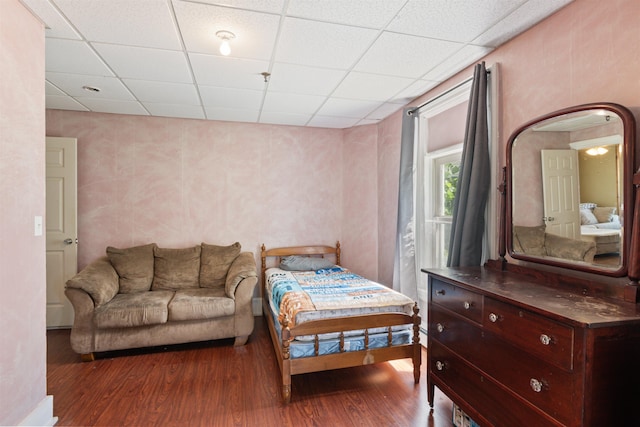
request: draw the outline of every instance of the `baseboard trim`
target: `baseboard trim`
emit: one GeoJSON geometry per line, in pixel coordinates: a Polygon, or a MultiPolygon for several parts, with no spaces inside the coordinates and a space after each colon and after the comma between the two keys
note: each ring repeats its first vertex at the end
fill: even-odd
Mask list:
{"type": "Polygon", "coordinates": [[[53,396],[47,395],[28,416],[19,423],[20,426],[53,426],[58,422],[58,418],[53,416],[53,396]]]}

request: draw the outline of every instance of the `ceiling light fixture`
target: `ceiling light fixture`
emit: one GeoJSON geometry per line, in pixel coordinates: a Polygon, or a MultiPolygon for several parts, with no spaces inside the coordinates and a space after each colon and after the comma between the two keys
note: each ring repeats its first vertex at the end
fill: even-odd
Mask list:
{"type": "Polygon", "coordinates": [[[593,156],[606,154],[609,151],[604,147],[595,147],[587,150],[586,151],[587,154],[593,156]]]}
{"type": "Polygon", "coordinates": [[[229,55],[231,51],[229,41],[235,38],[235,34],[229,31],[222,30],[217,32],[216,31],[216,36],[222,40],[220,47],[220,53],[225,56],[229,55]]]}

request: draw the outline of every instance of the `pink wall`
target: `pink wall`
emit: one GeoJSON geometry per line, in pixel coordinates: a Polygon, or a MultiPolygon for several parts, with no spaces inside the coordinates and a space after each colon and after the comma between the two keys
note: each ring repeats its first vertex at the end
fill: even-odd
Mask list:
{"type": "Polygon", "coordinates": [[[343,138],[340,130],[148,117],[49,110],[47,114],[47,135],[76,137],[78,141],[78,206],[79,268],[104,254],[107,245],[123,247],[153,242],[163,247],[184,247],[202,242],[225,245],[240,241],[244,250],[252,251],[258,258],[260,244],[265,243],[268,247],[309,244],[334,244],[341,236],[343,177],[343,138]]]}
{"type": "MultiPolygon", "coordinates": [[[[499,102],[501,106],[500,126],[498,130],[501,167],[505,164],[506,143],[511,133],[520,125],[546,113],[573,105],[603,101],[615,102],[627,106],[640,120],[640,49],[640,32],[637,27],[640,16],[640,2],[623,0],[600,1],[594,0],[576,0],[544,21],[496,50],[483,59],[488,67],[499,62],[501,74],[499,102]]],[[[397,189],[388,180],[398,174],[400,134],[400,112],[380,123],[379,160],[379,277],[388,279],[393,266],[392,236],[395,229],[397,189]]],[[[469,67],[410,104],[417,105],[437,95],[473,74],[473,68],[469,67]]]]}
{"type": "Polygon", "coordinates": [[[51,401],[46,398],[45,237],[34,237],[34,217],[45,214],[44,85],[44,27],[16,0],[2,1],[0,16],[0,128],[0,240],[0,286],[3,295],[0,301],[0,320],[2,338],[0,346],[0,425],[13,425],[23,422],[33,411],[47,413],[42,407],[48,405],[48,419],[52,416],[51,401]]]}

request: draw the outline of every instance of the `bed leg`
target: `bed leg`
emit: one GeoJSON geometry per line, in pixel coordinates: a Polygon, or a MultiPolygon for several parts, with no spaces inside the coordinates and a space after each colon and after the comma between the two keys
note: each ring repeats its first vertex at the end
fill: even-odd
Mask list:
{"type": "Polygon", "coordinates": [[[413,308],[413,365],[414,383],[419,384],[420,374],[421,360],[422,350],[420,342],[420,337],[419,330],[421,322],[421,318],[419,315],[419,309],[416,301],[413,308]]]}
{"type": "Polygon", "coordinates": [[[282,396],[284,404],[289,404],[291,399],[291,386],[290,384],[286,384],[282,386],[282,396]]]}

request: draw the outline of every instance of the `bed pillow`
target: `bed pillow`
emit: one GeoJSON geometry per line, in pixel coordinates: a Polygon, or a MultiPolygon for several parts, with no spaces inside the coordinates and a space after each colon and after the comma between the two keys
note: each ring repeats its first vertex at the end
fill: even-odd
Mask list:
{"type": "Polygon", "coordinates": [[[599,223],[603,223],[612,222],[616,211],[616,207],[594,207],[593,213],[599,223]]]}
{"type": "Polygon", "coordinates": [[[157,245],[153,243],[151,244],[122,249],[109,246],[106,251],[109,260],[118,274],[119,278],[119,293],[132,293],[149,291],[152,284],[154,273],[154,249],[157,245]]]}
{"type": "Polygon", "coordinates": [[[581,209],[580,211],[581,225],[587,225],[596,224],[599,222],[595,215],[594,214],[590,209],[581,209]]]}
{"type": "Polygon", "coordinates": [[[333,267],[335,264],[328,259],[316,257],[296,256],[283,257],[280,264],[280,269],[291,271],[307,271],[333,267]]]}
{"type": "Polygon", "coordinates": [[[200,258],[201,252],[201,246],[199,245],[194,247],[181,249],[162,248],[156,247],[154,249],[155,267],[154,272],[154,277],[151,290],[176,290],[188,288],[195,288],[199,287],[200,258]]]}
{"type": "Polygon", "coordinates": [[[201,243],[202,250],[201,254],[200,275],[200,287],[213,288],[225,286],[227,274],[232,263],[241,252],[241,244],[238,242],[228,246],[220,246],[201,243]]]}

